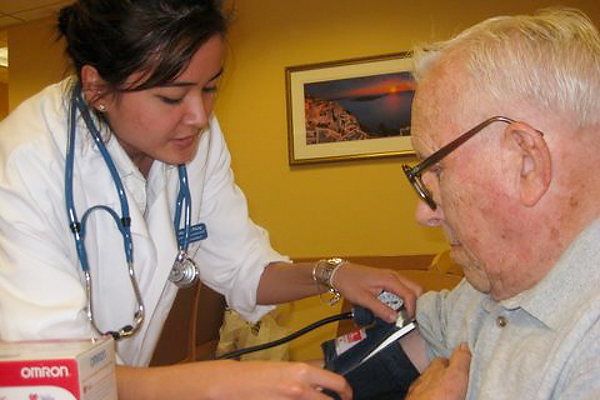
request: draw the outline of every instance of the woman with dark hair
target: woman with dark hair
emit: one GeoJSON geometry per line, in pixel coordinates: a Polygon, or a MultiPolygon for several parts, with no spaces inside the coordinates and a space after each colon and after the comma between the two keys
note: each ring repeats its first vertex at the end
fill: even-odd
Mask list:
{"type": "Polygon", "coordinates": [[[178,288],[190,285],[199,280],[224,295],[229,306],[251,321],[257,321],[276,304],[329,291],[372,309],[379,316],[392,321],[396,314],[376,299],[384,288],[405,298],[410,313],[414,311],[415,294],[419,289],[389,271],[352,264],[338,258],[294,264],[271,248],[266,231],[249,220],[245,198],[234,182],[228,153],[213,107],[222,70],[227,19],[216,0],[79,0],[61,10],[58,27],[74,69],[74,76],[49,87],[23,103],[0,126],[0,340],[93,337],[110,333],[117,341],[119,398],[326,398],[318,388],[331,388],[347,400],[351,391],[342,376],[301,363],[215,361],[146,369],[178,288]]]}

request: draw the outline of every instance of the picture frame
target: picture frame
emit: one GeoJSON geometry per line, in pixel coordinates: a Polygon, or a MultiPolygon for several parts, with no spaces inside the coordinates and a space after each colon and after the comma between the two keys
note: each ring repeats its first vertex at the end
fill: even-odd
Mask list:
{"type": "Polygon", "coordinates": [[[416,85],[412,75],[412,61],[410,51],[391,54],[288,67],[285,69],[289,160],[290,165],[383,157],[388,157],[414,154],[410,139],[410,111],[416,85]]]}

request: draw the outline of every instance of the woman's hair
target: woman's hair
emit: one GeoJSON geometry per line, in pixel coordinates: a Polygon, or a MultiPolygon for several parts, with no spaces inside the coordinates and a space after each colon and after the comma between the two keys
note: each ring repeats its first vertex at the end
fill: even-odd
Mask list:
{"type": "Polygon", "coordinates": [[[93,66],[112,90],[125,91],[142,90],[172,81],[184,70],[199,47],[215,35],[226,35],[228,22],[221,8],[221,1],[217,0],[78,0],[74,4],[61,8],[58,20],[59,38],[64,38],[66,42],[66,52],[71,59],[77,75],[80,81],[81,68],[85,65],[93,66]],[[139,81],[125,85],[126,80],[135,72],[141,72],[139,81]]]}
{"type": "Polygon", "coordinates": [[[489,95],[494,100],[501,102],[516,100],[528,101],[541,108],[546,108],[571,119],[581,126],[600,124],[600,36],[597,29],[585,15],[576,9],[544,9],[534,16],[525,15],[491,18],[464,31],[453,39],[416,50],[414,54],[415,74],[417,81],[427,74],[433,65],[445,61],[450,53],[465,60],[466,71],[474,81],[473,86],[479,96],[489,95]]]}

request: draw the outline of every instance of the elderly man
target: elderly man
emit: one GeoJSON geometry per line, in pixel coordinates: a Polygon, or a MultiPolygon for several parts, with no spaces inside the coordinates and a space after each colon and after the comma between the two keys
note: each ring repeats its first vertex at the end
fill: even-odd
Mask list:
{"type": "Polygon", "coordinates": [[[413,105],[412,133],[414,147],[422,162],[403,170],[421,198],[416,217],[424,225],[442,227],[450,244],[452,258],[463,267],[466,279],[451,292],[429,293],[419,298],[417,314],[421,335],[404,341],[403,348],[419,369],[438,356],[451,362],[434,362],[411,389],[408,398],[529,399],[600,399],[600,174],[596,169],[600,164],[600,35],[588,19],[576,10],[546,10],[536,15],[493,18],[476,25],[451,40],[415,53],[418,87],[413,105]]]}

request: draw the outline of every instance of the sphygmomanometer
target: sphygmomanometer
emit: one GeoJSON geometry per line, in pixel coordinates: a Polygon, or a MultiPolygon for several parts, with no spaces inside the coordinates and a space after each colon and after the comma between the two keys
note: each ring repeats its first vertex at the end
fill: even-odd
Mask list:
{"type": "MultiPolygon", "coordinates": [[[[274,347],[294,339],[316,328],[332,322],[351,319],[361,328],[321,344],[325,368],[344,376],[352,388],[355,400],[369,400],[402,399],[413,381],[418,377],[419,373],[401,347],[399,340],[417,328],[416,321],[410,319],[403,305],[403,300],[393,293],[382,291],[378,299],[398,313],[398,317],[395,323],[388,323],[374,316],[372,312],[366,308],[354,306],[352,311],[339,314],[318,321],[283,338],[264,344],[234,351],[220,356],[217,359],[228,359],[240,357],[241,355],[274,347]]],[[[334,398],[338,397],[334,392],[323,391],[334,398]]]]}

